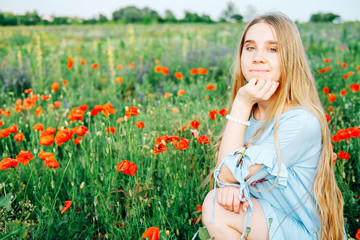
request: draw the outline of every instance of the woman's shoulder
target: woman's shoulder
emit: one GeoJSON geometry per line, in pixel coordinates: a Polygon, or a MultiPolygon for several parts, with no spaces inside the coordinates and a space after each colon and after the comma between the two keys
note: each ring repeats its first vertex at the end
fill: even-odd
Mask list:
{"type": "Polygon", "coordinates": [[[305,131],[315,131],[320,130],[321,132],[321,127],[319,119],[311,112],[302,106],[296,106],[282,113],[280,120],[280,126],[283,125],[292,128],[301,129],[305,131]]]}

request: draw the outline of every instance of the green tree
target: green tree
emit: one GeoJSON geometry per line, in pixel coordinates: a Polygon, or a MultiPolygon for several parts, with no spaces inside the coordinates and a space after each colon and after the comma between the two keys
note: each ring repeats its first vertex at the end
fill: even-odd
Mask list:
{"type": "Polygon", "coordinates": [[[106,16],[102,14],[99,14],[98,21],[99,23],[103,23],[108,22],[108,20],[106,16]]]}
{"type": "Polygon", "coordinates": [[[226,8],[221,14],[220,19],[227,21],[230,21],[232,16],[236,14],[237,12],[237,10],[234,4],[235,3],[229,2],[228,1],[226,8]]]}
{"type": "Polygon", "coordinates": [[[231,19],[233,19],[237,22],[242,22],[243,20],[243,16],[239,14],[235,14],[231,16],[231,19]]]}
{"type": "Polygon", "coordinates": [[[129,7],[122,8],[114,12],[113,12],[112,16],[114,21],[118,21],[121,20],[127,23],[131,23],[140,22],[143,20],[143,14],[142,10],[134,6],[127,6],[129,7]]]}
{"type": "Polygon", "coordinates": [[[175,16],[172,12],[171,10],[167,10],[166,9],[165,14],[164,22],[176,22],[178,21],[175,16]]]}
{"type": "Polygon", "coordinates": [[[315,13],[317,14],[312,14],[310,18],[310,22],[332,22],[337,19],[340,19],[340,16],[336,14],[332,13],[315,13]]]}

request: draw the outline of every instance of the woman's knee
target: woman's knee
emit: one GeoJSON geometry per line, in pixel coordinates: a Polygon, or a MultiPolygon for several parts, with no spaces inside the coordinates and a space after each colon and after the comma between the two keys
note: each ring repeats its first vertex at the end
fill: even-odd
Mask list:
{"type": "Polygon", "coordinates": [[[211,219],[213,204],[214,190],[211,190],[206,196],[203,202],[202,207],[202,220],[205,225],[211,222],[211,219]]]}

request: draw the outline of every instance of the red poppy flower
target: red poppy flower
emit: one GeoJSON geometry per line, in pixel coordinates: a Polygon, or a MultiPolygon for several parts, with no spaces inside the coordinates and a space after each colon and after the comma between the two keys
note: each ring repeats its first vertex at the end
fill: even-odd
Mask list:
{"type": "Polygon", "coordinates": [[[110,133],[115,134],[116,129],[114,127],[110,127],[108,128],[107,129],[107,133],[110,133]]]}
{"type": "Polygon", "coordinates": [[[190,123],[193,128],[196,129],[199,127],[200,124],[196,119],[194,120],[190,123]]]}
{"type": "Polygon", "coordinates": [[[83,137],[78,137],[74,139],[74,143],[78,145],[80,144],[83,139],[83,137]]]}
{"type": "Polygon", "coordinates": [[[340,94],[341,96],[345,96],[347,93],[347,91],[343,89],[344,90],[341,90],[340,94]]]}
{"type": "Polygon", "coordinates": [[[82,110],[84,112],[90,107],[87,105],[81,105],[79,106],[80,110],[82,110]]]}
{"type": "Polygon", "coordinates": [[[161,143],[168,143],[168,137],[169,139],[168,135],[163,135],[159,137],[158,137],[155,142],[155,145],[159,145],[161,143]]]}
{"type": "Polygon", "coordinates": [[[25,89],[24,92],[27,94],[33,92],[33,91],[30,87],[29,89],[25,89]]]}
{"type": "Polygon", "coordinates": [[[345,48],[346,47],[342,46],[341,45],[340,50],[344,50],[345,48]]]}
{"type": "Polygon", "coordinates": [[[341,159],[348,160],[350,158],[350,154],[343,151],[340,151],[338,155],[338,158],[341,159]]]}
{"type": "Polygon", "coordinates": [[[205,144],[205,145],[210,143],[211,141],[204,135],[203,135],[199,136],[199,137],[196,141],[200,143],[201,144],[205,144]]]}
{"type": "Polygon", "coordinates": [[[81,66],[84,66],[86,63],[85,59],[84,61],[83,59],[80,63],[81,66]]]}
{"type": "Polygon", "coordinates": [[[17,125],[12,125],[8,128],[10,133],[15,133],[19,130],[18,129],[17,125]]]}
{"type": "Polygon", "coordinates": [[[207,75],[207,69],[203,68],[199,68],[198,70],[199,74],[206,75],[207,75]]]}
{"type": "Polygon", "coordinates": [[[319,68],[318,73],[322,74],[320,73],[325,73],[327,71],[324,69],[320,69],[319,68]]]}
{"type": "Polygon", "coordinates": [[[0,120],[0,127],[4,125],[4,122],[0,120]]]}
{"type": "Polygon", "coordinates": [[[331,69],[330,65],[329,67],[328,65],[325,69],[326,71],[330,71],[331,69]]]}
{"type": "Polygon", "coordinates": [[[66,80],[65,81],[64,79],[63,84],[65,87],[68,83],[68,81],[66,80]]]}
{"type": "Polygon", "coordinates": [[[61,214],[62,214],[69,209],[72,204],[72,200],[68,200],[70,201],[65,201],[65,205],[63,209],[61,210],[61,214]]]}
{"type": "Polygon", "coordinates": [[[359,128],[351,127],[347,129],[347,130],[352,138],[356,138],[360,136],[360,130],[359,128]]]}
{"type": "Polygon", "coordinates": [[[8,128],[5,129],[1,130],[0,131],[0,137],[5,138],[9,136],[10,132],[8,128]]]}
{"type": "Polygon", "coordinates": [[[68,117],[68,119],[69,119],[73,122],[75,122],[77,120],[83,121],[84,117],[84,112],[78,107],[74,107],[76,108],[73,108],[68,117]]]}
{"type": "Polygon", "coordinates": [[[32,154],[28,151],[25,151],[21,150],[19,154],[18,154],[16,158],[18,162],[22,163],[25,167],[29,162],[30,160],[34,158],[32,154]]]}
{"type": "Polygon", "coordinates": [[[68,129],[64,129],[59,131],[56,133],[55,139],[55,143],[57,146],[61,146],[64,143],[70,140],[71,140],[73,133],[73,131],[68,129]]]}
{"type": "Polygon", "coordinates": [[[126,160],[122,160],[124,161],[120,162],[116,169],[116,171],[121,172],[128,175],[132,175],[132,176],[136,174],[137,168],[136,164],[126,160]]]}
{"type": "Polygon", "coordinates": [[[202,211],[202,206],[200,205],[198,205],[196,211],[197,212],[202,211]]]}
{"type": "Polygon", "coordinates": [[[152,227],[148,228],[142,235],[142,238],[149,238],[149,240],[159,240],[160,235],[159,232],[159,228],[157,227],[152,227]]]}
{"type": "Polygon", "coordinates": [[[48,146],[52,145],[55,139],[53,135],[45,135],[47,136],[40,137],[39,145],[40,143],[40,145],[44,145],[48,146]]]}
{"type": "Polygon", "coordinates": [[[328,93],[329,93],[330,89],[328,87],[324,87],[323,89],[323,93],[324,95],[328,93]]]}
{"type": "Polygon", "coordinates": [[[330,61],[330,59],[326,58],[324,60],[325,63],[329,63],[330,61]]]}
{"type": "Polygon", "coordinates": [[[45,95],[41,95],[41,99],[45,101],[48,101],[50,97],[45,95]]]}
{"type": "Polygon", "coordinates": [[[114,80],[118,83],[124,82],[123,81],[123,77],[118,77],[114,80]]]}
{"type": "Polygon", "coordinates": [[[218,113],[223,116],[226,116],[227,114],[227,110],[225,109],[221,109],[221,111],[220,109],[218,113]]]}
{"type": "Polygon", "coordinates": [[[61,106],[61,102],[60,101],[56,101],[54,102],[52,107],[54,108],[52,109],[55,109],[61,106]]]}
{"type": "Polygon", "coordinates": [[[326,120],[329,121],[331,120],[331,118],[327,113],[326,115],[326,120]]]}
{"type": "Polygon", "coordinates": [[[56,129],[52,127],[48,127],[47,129],[41,132],[40,137],[43,137],[49,135],[53,135],[56,131],[56,129]]]}
{"type": "Polygon", "coordinates": [[[183,79],[183,75],[179,72],[176,72],[174,75],[176,78],[180,80],[183,79]]]}
{"type": "Polygon", "coordinates": [[[208,111],[210,112],[208,113],[211,119],[213,120],[217,119],[215,117],[215,115],[219,113],[215,110],[210,110],[212,111],[208,111]]]}
{"type": "Polygon", "coordinates": [[[336,99],[336,96],[334,94],[330,93],[327,95],[329,103],[333,102],[334,101],[335,103],[336,99]]]}
{"type": "Polygon", "coordinates": [[[85,135],[88,131],[88,128],[84,126],[81,126],[73,128],[74,132],[78,135],[81,136],[85,135]]]}
{"type": "Polygon", "coordinates": [[[42,113],[42,108],[40,105],[35,111],[35,115],[38,116],[40,116],[42,113]]]}
{"type": "Polygon", "coordinates": [[[91,116],[95,116],[96,115],[103,110],[103,106],[101,105],[96,105],[92,111],[91,109],[91,116]]]}
{"type": "Polygon", "coordinates": [[[340,66],[343,68],[347,67],[347,63],[344,63],[340,66]]]}
{"type": "Polygon", "coordinates": [[[134,63],[130,63],[129,66],[130,68],[134,68],[135,66],[135,64],[134,63]]]}
{"type": "Polygon", "coordinates": [[[169,136],[165,142],[168,143],[176,141],[174,142],[176,142],[180,140],[181,139],[177,136],[169,136]]]}
{"type": "Polygon", "coordinates": [[[163,66],[160,68],[160,72],[164,75],[166,76],[169,72],[169,69],[167,67],[163,66]]]}
{"type": "Polygon", "coordinates": [[[160,72],[161,71],[161,67],[160,66],[156,66],[154,69],[155,72],[160,72]]]}
{"type": "Polygon", "coordinates": [[[96,69],[99,65],[96,63],[95,62],[92,66],[93,69],[96,69]]]}
{"type": "Polygon", "coordinates": [[[54,82],[51,87],[51,88],[53,92],[57,91],[59,87],[59,84],[56,82],[54,82]]]}
{"type": "Polygon", "coordinates": [[[138,115],[139,111],[137,108],[138,107],[133,106],[125,109],[125,114],[127,118],[131,118],[129,117],[134,116],[138,115]]]}
{"type": "Polygon", "coordinates": [[[185,90],[181,89],[177,92],[178,97],[179,96],[181,96],[185,94],[185,90]]]}
{"type": "Polygon", "coordinates": [[[45,161],[44,166],[46,166],[50,168],[58,168],[59,166],[59,165],[58,161],[54,158],[50,158],[46,160],[45,161]]]}
{"type": "Polygon", "coordinates": [[[38,123],[34,125],[33,128],[35,130],[39,132],[39,131],[43,131],[44,130],[44,126],[40,123],[38,123]]]}
{"type": "Polygon", "coordinates": [[[165,98],[169,98],[173,95],[170,93],[165,93],[164,96],[165,98]]]}
{"type": "Polygon", "coordinates": [[[189,144],[189,140],[183,137],[181,141],[178,142],[174,142],[174,146],[179,150],[185,150],[187,149],[189,144]]]}
{"type": "Polygon", "coordinates": [[[139,128],[143,129],[145,125],[143,121],[135,123],[136,127],[139,128]]]}
{"type": "Polygon", "coordinates": [[[205,89],[208,90],[216,90],[216,87],[214,85],[210,84],[208,85],[207,85],[205,89]]]}
{"type": "Polygon", "coordinates": [[[115,114],[116,112],[116,111],[110,103],[106,103],[105,105],[104,103],[102,110],[104,115],[107,117],[111,114],[115,114]]]}
{"type": "Polygon", "coordinates": [[[40,159],[42,159],[44,161],[48,160],[52,158],[54,158],[54,154],[52,153],[41,151],[40,151],[38,155],[40,159]]]}
{"type": "Polygon", "coordinates": [[[4,158],[0,163],[0,170],[5,170],[11,167],[17,167],[18,163],[18,160],[9,158],[4,158]]]}
{"type": "Polygon", "coordinates": [[[68,58],[67,69],[70,70],[73,66],[73,61],[70,57],[68,58]]]}
{"type": "Polygon", "coordinates": [[[123,65],[119,64],[117,67],[118,69],[122,69],[123,67],[123,65]]]}
{"type": "Polygon", "coordinates": [[[154,150],[152,154],[155,155],[161,152],[163,152],[167,151],[167,150],[166,146],[162,143],[160,143],[157,147],[155,144],[154,149],[154,150]]]}
{"type": "Polygon", "coordinates": [[[18,133],[14,136],[14,140],[19,142],[23,141],[24,137],[24,134],[20,132],[18,133]]]}
{"type": "Polygon", "coordinates": [[[358,92],[359,90],[359,84],[358,83],[354,84],[353,84],[348,87],[351,88],[353,92],[358,92]]]}
{"type": "Polygon", "coordinates": [[[348,74],[344,74],[343,77],[343,79],[346,79],[350,76],[348,74]]]}
{"type": "Polygon", "coordinates": [[[197,68],[193,68],[190,72],[191,75],[195,75],[199,73],[197,68]]]}

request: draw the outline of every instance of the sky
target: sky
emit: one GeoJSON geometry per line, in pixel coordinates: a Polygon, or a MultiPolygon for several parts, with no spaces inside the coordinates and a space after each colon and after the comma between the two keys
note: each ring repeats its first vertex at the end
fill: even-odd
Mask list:
{"type": "MultiPolygon", "coordinates": [[[[213,20],[217,20],[229,1],[215,0],[0,0],[0,11],[6,12],[8,11],[17,14],[23,14],[28,11],[32,11],[37,10],[38,14],[42,16],[46,15],[65,16],[77,16],[83,18],[88,18],[97,17],[100,13],[111,19],[112,12],[127,6],[135,6],[139,8],[148,7],[157,11],[160,15],[164,15],[166,9],[171,10],[177,18],[183,18],[185,10],[202,14],[210,15],[213,20]]],[[[295,1],[289,0],[230,0],[234,4],[239,13],[245,17],[251,18],[251,13],[256,11],[256,15],[270,11],[281,11],[295,21],[305,22],[309,20],[312,14],[320,12],[331,12],[340,15],[343,21],[351,21],[360,20],[360,0],[299,0],[295,1]]]]}

